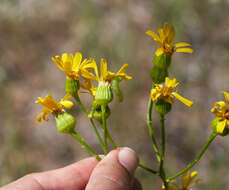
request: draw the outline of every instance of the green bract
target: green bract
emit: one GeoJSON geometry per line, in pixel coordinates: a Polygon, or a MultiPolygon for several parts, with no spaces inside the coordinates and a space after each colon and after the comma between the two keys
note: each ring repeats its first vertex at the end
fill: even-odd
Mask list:
{"type": "Polygon", "coordinates": [[[74,132],[75,125],[76,123],[76,119],[70,114],[66,112],[64,112],[60,114],[55,117],[56,121],[56,125],[58,132],[65,133],[70,133],[74,132]]]}

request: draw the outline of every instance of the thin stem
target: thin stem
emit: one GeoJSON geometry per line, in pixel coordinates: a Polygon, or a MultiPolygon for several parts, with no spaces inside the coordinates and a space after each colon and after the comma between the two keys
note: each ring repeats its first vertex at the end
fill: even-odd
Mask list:
{"type": "Polygon", "coordinates": [[[76,132],[72,132],[71,134],[84,148],[93,156],[99,161],[102,159],[93,151],[93,150],[84,140],[84,139],[79,136],[76,132]]]}
{"type": "Polygon", "coordinates": [[[163,181],[164,182],[165,190],[167,190],[168,187],[166,186],[168,186],[166,181],[166,177],[164,169],[164,164],[165,148],[166,139],[165,130],[165,124],[164,120],[165,122],[164,116],[162,113],[160,116],[160,120],[161,136],[162,141],[161,144],[161,155],[160,159],[159,174],[163,181]]]}
{"type": "Polygon", "coordinates": [[[103,150],[104,151],[105,151],[105,147],[102,139],[95,125],[94,121],[90,118],[89,120],[91,125],[92,125],[93,128],[98,139],[103,150]]]}
{"type": "Polygon", "coordinates": [[[150,135],[152,140],[153,146],[153,148],[156,154],[157,161],[160,163],[160,155],[159,151],[155,137],[154,131],[152,125],[152,119],[151,115],[152,115],[153,102],[150,96],[148,104],[147,119],[147,124],[149,132],[150,135]]]}
{"type": "Polygon", "coordinates": [[[210,136],[205,144],[198,155],[196,157],[193,162],[192,162],[185,168],[173,176],[169,177],[167,180],[167,182],[172,181],[170,180],[174,179],[179,176],[183,174],[195,165],[201,158],[211,143],[215,138],[217,135],[217,133],[213,132],[210,136]]]}
{"type": "Polygon", "coordinates": [[[139,162],[138,166],[147,171],[154,174],[157,174],[158,172],[140,163],[139,162]]]}
{"type": "Polygon", "coordinates": [[[101,105],[102,111],[102,125],[104,136],[104,153],[106,156],[107,152],[107,139],[108,133],[107,135],[106,120],[105,115],[106,105],[101,105]]]}
{"type": "Polygon", "coordinates": [[[164,115],[160,115],[160,120],[161,136],[162,142],[161,147],[161,151],[160,164],[160,168],[159,166],[160,174],[163,169],[164,158],[165,152],[165,141],[166,141],[165,137],[166,139],[165,134],[165,130],[164,119],[164,115]]]}
{"type": "MultiPolygon", "coordinates": [[[[91,118],[89,119],[91,126],[92,126],[94,131],[96,135],[103,150],[104,151],[105,149],[102,139],[92,119],[91,118]]],[[[73,96],[76,101],[87,117],[88,117],[89,114],[87,109],[86,108],[82,103],[78,95],[79,94],[74,94],[73,96]]]]}
{"type": "Polygon", "coordinates": [[[77,93],[76,93],[74,94],[73,95],[73,96],[76,101],[85,114],[85,115],[89,116],[87,115],[89,114],[87,109],[86,108],[82,103],[77,93]]]}
{"type": "Polygon", "coordinates": [[[117,147],[116,143],[115,143],[110,134],[108,130],[107,131],[107,137],[113,148],[116,149],[117,147]]]}

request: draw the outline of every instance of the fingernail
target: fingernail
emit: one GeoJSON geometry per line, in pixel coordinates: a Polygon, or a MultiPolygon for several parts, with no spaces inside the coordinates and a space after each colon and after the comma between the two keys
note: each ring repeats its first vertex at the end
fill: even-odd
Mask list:
{"type": "Polygon", "coordinates": [[[139,160],[135,152],[131,149],[127,147],[123,147],[125,148],[121,148],[121,150],[119,152],[118,158],[121,165],[126,168],[131,175],[133,175],[138,165],[139,160]]]}

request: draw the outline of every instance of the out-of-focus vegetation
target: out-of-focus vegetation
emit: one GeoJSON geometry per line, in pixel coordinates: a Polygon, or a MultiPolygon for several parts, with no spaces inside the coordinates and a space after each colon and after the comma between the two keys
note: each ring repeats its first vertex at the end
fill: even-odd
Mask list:
{"type": "MultiPolygon", "coordinates": [[[[146,112],[151,82],[148,74],[152,66],[152,59],[156,46],[152,39],[145,34],[145,30],[161,27],[164,21],[174,24],[176,31],[176,41],[185,41],[193,44],[195,55],[174,54],[169,76],[175,77],[181,82],[179,88],[184,96],[195,101],[194,106],[190,109],[179,103],[174,104],[173,109],[166,121],[168,143],[167,148],[166,166],[170,175],[181,169],[193,159],[211,132],[210,123],[213,116],[209,111],[214,102],[224,98],[218,93],[221,89],[229,92],[229,0],[206,0],[198,1],[170,0],[166,1],[158,0],[67,0],[47,0],[43,1],[31,0],[0,0],[0,133],[0,186],[31,172],[36,172],[65,166],[90,155],[76,142],[70,136],[57,133],[54,121],[45,122],[38,124],[35,120],[36,115],[41,111],[41,107],[33,103],[37,96],[44,96],[48,92],[58,98],[64,97],[64,75],[51,60],[51,57],[64,52],[82,52],[85,57],[94,57],[98,62],[101,57],[106,58],[110,64],[111,70],[117,71],[124,62],[130,63],[127,71],[134,79],[122,84],[125,100],[120,104],[116,98],[111,107],[112,115],[109,119],[109,130],[118,144],[122,146],[129,146],[136,150],[143,163],[154,166],[155,162],[151,144],[146,125],[146,112]]],[[[229,143],[228,137],[217,137],[216,141],[212,144],[205,155],[194,169],[199,170],[199,177],[203,178],[203,184],[197,186],[196,189],[207,190],[229,189],[228,181],[229,177],[228,169],[229,143]]],[[[94,149],[101,153],[98,142],[82,112],[76,109],[75,114],[78,121],[76,129],[85,138],[94,149]]],[[[142,182],[144,189],[161,189],[161,180],[138,168],[137,174],[142,182]]],[[[158,134],[158,116],[154,112],[153,120],[158,134]]],[[[89,107],[91,98],[87,95],[83,95],[83,100],[89,107]]]]}

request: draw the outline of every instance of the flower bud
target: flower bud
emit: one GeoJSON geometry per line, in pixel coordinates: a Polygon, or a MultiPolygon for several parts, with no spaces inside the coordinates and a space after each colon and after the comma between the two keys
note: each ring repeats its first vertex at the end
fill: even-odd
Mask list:
{"type": "Polygon", "coordinates": [[[78,80],[75,80],[71,78],[67,77],[66,76],[65,87],[65,91],[71,95],[74,96],[74,93],[75,95],[78,91],[80,87],[80,84],[78,80]]]}
{"type": "Polygon", "coordinates": [[[158,56],[155,55],[153,59],[153,62],[157,67],[166,69],[170,66],[171,62],[171,55],[167,54],[160,54],[162,55],[158,56]]]}
{"type": "Polygon", "coordinates": [[[220,120],[220,118],[219,117],[215,117],[212,121],[211,123],[211,127],[213,131],[214,132],[218,134],[218,135],[225,136],[229,134],[229,128],[226,126],[223,131],[224,132],[220,133],[217,131],[217,125],[220,120]]]}
{"type": "Polygon", "coordinates": [[[66,112],[64,112],[59,114],[55,117],[56,121],[56,125],[58,132],[65,133],[69,133],[74,132],[74,130],[76,122],[75,118],[70,114],[66,112]]]}
{"type": "Polygon", "coordinates": [[[166,77],[168,76],[168,72],[167,68],[163,68],[157,67],[155,64],[154,67],[151,69],[150,74],[151,78],[153,83],[158,84],[159,84],[164,82],[166,77]]]}
{"type": "Polygon", "coordinates": [[[100,83],[99,81],[98,87],[96,91],[95,98],[96,103],[100,105],[106,105],[110,102],[111,102],[113,98],[113,94],[112,92],[110,83],[101,81],[100,83]]]}
{"type": "Polygon", "coordinates": [[[123,100],[123,95],[120,89],[119,84],[122,80],[122,78],[120,77],[116,77],[118,78],[114,78],[112,81],[112,88],[117,96],[118,96],[119,101],[122,102],[123,100]]]}
{"type": "MultiPolygon", "coordinates": [[[[91,118],[93,118],[100,122],[102,122],[102,112],[101,105],[97,104],[96,101],[93,101],[92,108],[92,110],[90,114],[89,114],[91,118]]],[[[107,119],[110,115],[110,109],[107,104],[105,112],[105,119],[107,119]]]]}
{"type": "Polygon", "coordinates": [[[156,101],[154,107],[156,111],[157,112],[162,115],[164,115],[171,111],[172,106],[171,104],[167,102],[162,99],[160,99],[156,101]]]}

